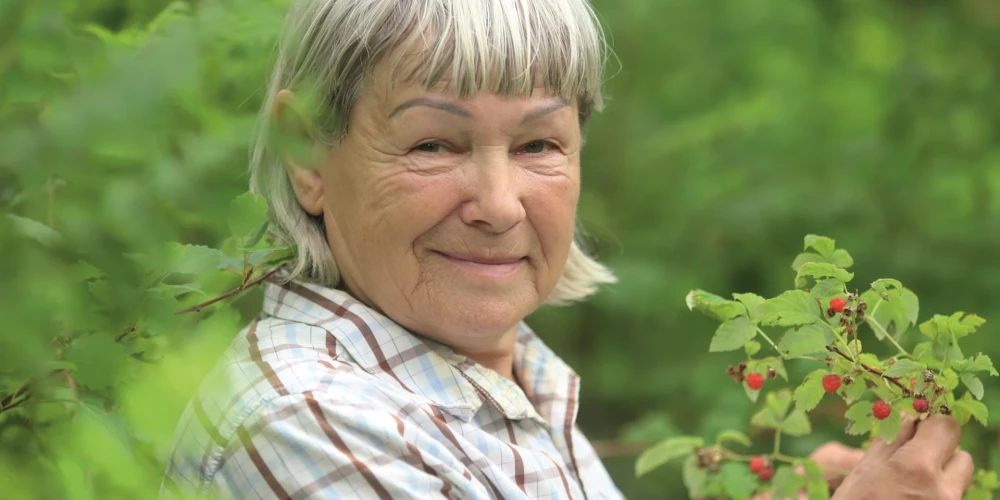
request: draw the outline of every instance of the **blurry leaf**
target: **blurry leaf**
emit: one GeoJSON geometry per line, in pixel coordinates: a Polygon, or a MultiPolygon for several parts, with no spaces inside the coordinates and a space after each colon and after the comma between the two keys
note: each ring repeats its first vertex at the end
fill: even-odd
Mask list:
{"type": "Polygon", "coordinates": [[[766,300],[758,295],[751,293],[738,293],[733,295],[736,300],[743,304],[747,308],[748,316],[752,321],[756,321],[759,319],[759,315],[757,311],[758,306],[766,300]]]}
{"type": "Polygon", "coordinates": [[[720,325],[712,339],[709,350],[711,352],[721,352],[739,349],[756,335],[756,329],[746,316],[737,316],[727,321],[720,325]]]}
{"type": "Polygon", "coordinates": [[[907,358],[900,358],[883,372],[883,376],[888,377],[901,377],[906,375],[910,375],[914,372],[921,372],[927,368],[926,364],[911,360],[907,358]]]}
{"type": "Polygon", "coordinates": [[[968,421],[970,416],[975,419],[981,424],[986,426],[988,419],[988,409],[984,403],[971,399],[970,394],[966,393],[961,399],[956,399],[952,407],[953,415],[960,423],[964,423],[968,421]]]}
{"type": "Polygon", "coordinates": [[[659,441],[669,437],[680,433],[669,414],[661,412],[653,412],[645,415],[639,420],[627,424],[621,432],[621,436],[624,441],[637,442],[650,442],[659,441]]]}
{"type": "Polygon", "coordinates": [[[891,444],[896,438],[901,427],[901,415],[902,413],[899,408],[894,407],[886,419],[878,421],[877,435],[883,439],[886,443],[891,444]]]}
{"type": "Polygon", "coordinates": [[[826,335],[829,329],[818,323],[811,323],[786,333],[781,337],[777,344],[780,350],[788,357],[796,357],[819,352],[826,352],[827,339],[826,335]]]}
{"type": "MultiPolygon", "coordinates": [[[[228,221],[232,236],[243,239],[248,239],[254,234],[259,232],[258,240],[263,233],[260,229],[266,220],[268,206],[265,199],[247,191],[230,202],[228,216],[228,221]]],[[[245,244],[244,247],[249,247],[253,244],[245,244]]]]}
{"type": "Polygon", "coordinates": [[[745,307],[737,302],[724,299],[716,295],[700,290],[691,290],[686,297],[686,303],[690,310],[699,312],[720,321],[724,321],[745,313],[745,307]]]}
{"type": "Polygon", "coordinates": [[[744,346],[744,350],[748,357],[752,357],[759,352],[761,348],[761,344],[756,341],[752,340],[747,342],[744,346]]]}
{"type": "Polygon", "coordinates": [[[739,462],[729,461],[722,464],[720,474],[725,491],[734,500],[744,500],[749,499],[758,486],[757,479],[749,470],[745,463],[739,462]]]}
{"type": "Polygon", "coordinates": [[[114,385],[121,371],[127,367],[128,360],[121,345],[117,344],[109,335],[91,334],[74,339],[65,353],[65,358],[77,366],[73,376],[79,384],[96,390],[104,389],[114,385]]]}
{"type": "Polygon", "coordinates": [[[694,455],[690,455],[685,461],[683,467],[683,482],[691,497],[694,498],[701,496],[708,478],[708,471],[698,466],[698,460],[694,455]]]}
{"type": "Polygon", "coordinates": [[[822,278],[835,278],[845,283],[849,282],[853,279],[854,274],[838,267],[833,264],[827,263],[810,262],[802,265],[799,269],[797,274],[797,278],[806,277],[812,277],[817,279],[822,278]]]}
{"type": "Polygon", "coordinates": [[[808,252],[804,253],[800,253],[793,261],[791,266],[793,270],[797,271],[805,264],[811,262],[825,262],[825,259],[820,255],[815,253],[808,252]]]}
{"type": "Polygon", "coordinates": [[[691,455],[696,449],[704,445],[703,439],[695,437],[683,436],[681,437],[670,438],[659,443],[646,450],[638,457],[635,468],[637,476],[641,476],[652,470],[661,466],[671,460],[691,455]]]}
{"type": "Polygon", "coordinates": [[[218,268],[221,264],[225,256],[221,251],[204,246],[194,245],[183,245],[183,256],[174,264],[173,271],[185,274],[201,274],[218,268]]]}
{"type": "Polygon", "coordinates": [[[811,234],[804,237],[804,246],[803,250],[814,250],[825,259],[831,257],[835,248],[835,241],[828,237],[811,234]]]}
{"type": "Polygon", "coordinates": [[[724,430],[719,433],[716,438],[716,444],[735,443],[740,444],[745,447],[750,447],[752,444],[750,438],[741,432],[734,430],[724,430]]]}
{"type": "Polygon", "coordinates": [[[781,430],[786,434],[794,436],[802,436],[811,433],[811,426],[807,416],[802,409],[796,409],[785,419],[781,426],[781,430]]]}
{"type": "Polygon", "coordinates": [[[841,280],[834,278],[829,278],[818,281],[812,288],[809,293],[824,303],[828,303],[831,298],[845,295],[845,284],[841,280]]]}
{"type": "Polygon", "coordinates": [[[998,374],[994,367],[990,358],[982,353],[978,353],[967,361],[970,361],[964,370],[972,372],[981,371],[985,371],[989,372],[991,376],[997,376],[998,374]]]}
{"type": "Polygon", "coordinates": [[[798,500],[799,496],[799,491],[805,488],[807,483],[806,478],[795,473],[790,466],[783,466],[777,468],[771,482],[773,487],[772,496],[772,500],[783,500],[787,499],[798,500]]]}
{"type": "Polygon", "coordinates": [[[23,237],[33,240],[45,247],[50,248],[54,248],[62,244],[62,236],[57,232],[48,226],[39,222],[12,214],[5,214],[13,225],[15,230],[23,237]]]}
{"type": "MultiPolygon", "coordinates": [[[[872,403],[868,401],[860,401],[853,404],[845,413],[845,417],[848,421],[845,432],[850,435],[858,435],[867,433],[872,429],[872,425],[874,418],[872,415],[872,403]]],[[[860,380],[857,384],[861,384],[860,380]]]]}
{"type": "Polygon", "coordinates": [[[840,249],[836,249],[833,253],[827,262],[844,269],[852,267],[854,263],[854,261],[850,254],[846,250],[840,249]]]}
{"type": "Polygon", "coordinates": [[[815,461],[806,459],[797,462],[802,464],[805,470],[808,482],[807,487],[807,497],[811,500],[829,500],[830,496],[829,485],[824,476],[824,471],[815,461]]]}
{"type": "Polygon", "coordinates": [[[916,324],[919,311],[919,301],[917,297],[911,290],[904,288],[899,289],[893,289],[888,293],[889,301],[885,301],[875,291],[869,291],[862,294],[862,298],[868,305],[868,314],[865,318],[866,322],[876,322],[881,328],[871,327],[879,341],[885,338],[883,331],[893,334],[896,339],[912,325],[916,324]]]}
{"type": "Polygon", "coordinates": [[[821,401],[825,393],[822,383],[822,379],[830,372],[825,369],[818,369],[809,374],[803,381],[794,391],[793,397],[796,407],[804,411],[811,411],[821,401]]]}
{"type": "Polygon", "coordinates": [[[984,393],[984,387],[982,381],[976,376],[970,373],[965,373],[961,375],[961,381],[969,390],[972,395],[978,400],[982,400],[984,393]]]}
{"type": "Polygon", "coordinates": [[[775,326],[794,326],[807,324],[815,322],[822,318],[819,306],[815,299],[806,292],[797,290],[785,292],[777,297],[765,301],[758,308],[758,312],[761,316],[761,324],[775,326]]]}

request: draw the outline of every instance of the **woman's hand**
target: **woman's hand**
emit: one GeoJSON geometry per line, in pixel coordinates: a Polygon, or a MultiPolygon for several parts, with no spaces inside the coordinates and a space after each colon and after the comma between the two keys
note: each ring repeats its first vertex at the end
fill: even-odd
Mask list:
{"type": "Polygon", "coordinates": [[[933,415],[918,424],[913,418],[905,418],[898,436],[891,445],[877,438],[858,464],[845,479],[834,495],[833,500],[894,499],[926,499],[961,500],[972,479],[974,468],[972,458],[967,452],[956,449],[961,435],[961,427],[955,419],[940,415],[933,415]]]}

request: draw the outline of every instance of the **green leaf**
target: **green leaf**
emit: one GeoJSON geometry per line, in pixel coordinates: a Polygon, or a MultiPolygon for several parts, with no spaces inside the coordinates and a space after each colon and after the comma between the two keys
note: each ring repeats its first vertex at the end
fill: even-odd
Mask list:
{"type": "Polygon", "coordinates": [[[120,373],[128,366],[128,359],[125,354],[123,347],[115,342],[110,335],[100,334],[91,334],[74,339],[65,353],[65,359],[75,364],[77,368],[74,373],[74,378],[78,384],[96,390],[100,390],[113,386],[119,379],[120,373]]]}
{"type": "Polygon", "coordinates": [[[859,377],[857,377],[854,383],[850,385],[842,385],[840,391],[846,403],[851,404],[862,398],[867,391],[864,381],[859,377]]]}
{"type": "Polygon", "coordinates": [[[755,336],[757,330],[746,316],[737,316],[721,324],[713,337],[709,348],[710,352],[722,352],[735,350],[742,347],[755,336]]]}
{"type": "Polygon", "coordinates": [[[269,220],[263,220],[258,227],[247,239],[242,245],[246,248],[252,248],[263,238],[266,233],[269,226],[269,220]]]}
{"type": "Polygon", "coordinates": [[[826,352],[827,339],[826,335],[829,330],[824,326],[818,323],[812,323],[788,332],[781,337],[777,344],[780,351],[784,352],[787,357],[796,357],[819,352],[826,352]]]}
{"type": "Polygon", "coordinates": [[[969,359],[969,365],[964,369],[971,372],[982,371],[987,371],[993,376],[997,376],[998,374],[993,365],[991,359],[987,356],[979,353],[969,359]]]}
{"type": "Polygon", "coordinates": [[[33,240],[47,248],[55,248],[62,244],[62,235],[47,225],[34,220],[12,214],[5,215],[12,224],[15,231],[23,237],[33,240]]]}
{"type": "Polygon", "coordinates": [[[747,373],[755,372],[763,374],[766,374],[769,368],[774,368],[778,376],[787,381],[788,380],[787,375],[782,359],[779,357],[772,357],[755,360],[749,360],[747,364],[747,373]]]}
{"type": "Polygon", "coordinates": [[[812,234],[804,236],[804,245],[803,250],[807,251],[811,249],[816,251],[820,255],[825,258],[830,257],[835,249],[835,241],[828,237],[812,234]]]}
{"type": "Polygon", "coordinates": [[[751,425],[763,428],[771,428],[778,429],[781,425],[781,420],[773,414],[775,413],[767,408],[762,408],[751,417],[751,425]]]}
{"type": "Polygon", "coordinates": [[[689,493],[692,498],[702,497],[708,477],[708,471],[698,466],[698,462],[697,457],[692,454],[685,460],[682,471],[684,484],[689,493]]]}
{"type": "Polygon", "coordinates": [[[636,463],[636,477],[641,476],[671,460],[687,456],[693,453],[695,449],[704,445],[703,439],[696,437],[683,436],[666,439],[643,452],[639,457],[636,463]]]}
{"type": "Polygon", "coordinates": [[[840,268],[833,264],[825,262],[809,262],[802,265],[799,269],[796,278],[811,277],[816,279],[825,278],[835,278],[845,283],[851,282],[855,274],[840,268]]]}
{"type": "Polygon", "coordinates": [[[771,500],[799,499],[799,491],[806,487],[807,479],[800,475],[795,473],[791,467],[787,466],[781,466],[776,471],[772,479],[773,490],[771,500]]]}
{"type": "Polygon", "coordinates": [[[237,197],[230,202],[228,214],[228,223],[233,237],[242,238],[247,238],[257,231],[266,219],[268,206],[265,199],[249,192],[247,192],[237,197]]]}
{"type": "Polygon", "coordinates": [[[764,407],[751,417],[751,424],[759,427],[772,428],[778,428],[782,426],[784,422],[792,401],[792,394],[787,388],[782,390],[768,393],[764,407]]]}
{"type": "Polygon", "coordinates": [[[905,375],[909,375],[915,372],[921,372],[927,368],[926,364],[911,360],[907,358],[900,358],[882,374],[886,377],[901,377],[905,375]]]}
{"type": "Polygon", "coordinates": [[[953,390],[959,385],[959,378],[957,373],[950,369],[945,369],[937,374],[937,383],[949,390],[953,390]]]}
{"type": "Polygon", "coordinates": [[[901,415],[902,413],[899,408],[893,407],[889,416],[885,419],[878,422],[877,435],[883,439],[887,444],[891,444],[896,438],[901,427],[901,415]]]}
{"type": "Polygon", "coordinates": [[[796,409],[785,419],[781,426],[782,432],[788,435],[795,436],[802,436],[811,433],[811,425],[803,409],[796,409]]]}
{"type": "Polygon", "coordinates": [[[911,325],[915,325],[918,319],[919,307],[919,299],[911,290],[904,288],[892,289],[888,292],[889,301],[883,300],[879,293],[873,290],[868,291],[862,294],[862,298],[868,305],[868,314],[864,319],[879,340],[885,339],[884,333],[889,333],[898,339],[911,325]],[[871,325],[871,321],[876,323],[882,328],[877,328],[871,325]]]}
{"type": "Polygon", "coordinates": [[[723,430],[716,436],[716,443],[721,445],[730,442],[741,444],[745,447],[750,447],[752,444],[750,438],[741,432],[734,430],[723,430]]]}
{"type": "Polygon", "coordinates": [[[686,303],[690,310],[699,312],[720,321],[725,321],[734,317],[744,314],[746,310],[744,306],[737,302],[726,299],[702,290],[691,290],[686,297],[686,303]]]}
{"type": "Polygon", "coordinates": [[[811,500],[829,500],[829,485],[824,476],[824,471],[815,461],[806,459],[797,461],[797,463],[803,466],[805,470],[808,482],[807,487],[807,497],[811,500]]]}
{"type": "Polygon", "coordinates": [[[752,357],[761,350],[761,344],[755,340],[751,340],[744,345],[744,350],[748,357],[752,357]]]}
{"type": "Polygon", "coordinates": [[[854,263],[852,256],[845,250],[841,249],[837,249],[832,254],[828,261],[832,264],[844,269],[852,267],[854,263]]]}
{"type": "Polygon", "coordinates": [[[868,366],[878,369],[882,369],[882,361],[875,355],[871,353],[864,352],[858,355],[858,360],[868,366]]]}
{"type": "Polygon", "coordinates": [[[842,296],[846,295],[845,287],[845,283],[838,279],[834,278],[828,278],[819,281],[812,288],[809,293],[824,303],[828,303],[830,299],[838,296],[842,296]]]}
{"type": "Polygon", "coordinates": [[[757,308],[761,318],[761,324],[775,326],[797,326],[812,323],[822,319],[819,303],[809,293],[799,290],[791,290],[764,302],[757,308]]]}
{"type": "Polygon", "coordinates": [[[762,297],[752,293],[736,293],[738,294],[733,294],[734,298],[745,306],[749,318],[754,321],[759,320],[759,315],[757,309],[761,303],[762,303],[766,300],[762,297]]]}
{"type": "Polygon", "coordinates": [[[987,425],[988,415],[988,409],[984,403],[971,399],[968,393],[960,399],[955,400],[953,407],[953,414],[960,423],[967,422],[970,416],[978,421],[982,425],[987,425]]]}
{"type": "MultiPolygon", "coordinates": [[[[872,423],[874,419],[871,413],[872,403],[868,401],[860,401],[853,404],[845,413],[845,417],[848,421],[845,432],[850,435],[858,435],[868,433],[872,428],[872,423]]],[[[860,380],[855,384],[864,384],[860,380]]]]}
{"type": "Polygon", "coordinates": [[[798,254],[791,265],[792,269],[798,272],[801,267],[805,264],[811,262],[825,262],[824,257],[818,254],[810,252],[806,252],[798,254]]]}
{"type": "MultiPolygon", "coordinates": [[[[898,291],[903,289],[902,283],[897,280],[884,278],[876,280],[870,284],[871,289],[880,295],[886,294],[887,295],[890,289],[894,289],[898,291]]],[[[871,306],[875,304],[868,304],[871,306]]]]}
{"type": "Polygon", "coordinates": [[[720,476],[722,480],[725,492],[734,500],[748,500],[757,488],[758,484],[756,477],[751,473],[745,463],[729,461],[725,463],[721,466],[720,476]]]}
{"type": "Polygon", "coordinates": [[[809,374],[795,390],[793,396],[796,407],[804,411],[809,411],[816,407],[823,397],[825,393],[822,384],[822,378],[830,372],[825,369],[818,369],[809,374]]]}
{"type": "Polygon", "coordinates": [[[982,381],[977,376],[970,373],[965,373],[961,375],[961,381],[969,390],[972,395],[978,400],[982,400],[984,393],[984,387],[982,381]]]}

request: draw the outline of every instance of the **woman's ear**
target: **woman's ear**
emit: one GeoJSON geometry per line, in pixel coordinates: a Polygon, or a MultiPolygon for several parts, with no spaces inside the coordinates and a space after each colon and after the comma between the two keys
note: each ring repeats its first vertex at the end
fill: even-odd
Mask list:
{"type": "Polygon", "coordinates": [[[272,145],[281,157],[299,203],[307,213],[315,216],[323,214],[323,184],[319,169],[320,162],[316,155],[314,135],[311,133],[310,120],[306,114],[301,111],[297,97],[291,90],[283,89],[275,96],[272,112],[273,141],[272,145]]]}

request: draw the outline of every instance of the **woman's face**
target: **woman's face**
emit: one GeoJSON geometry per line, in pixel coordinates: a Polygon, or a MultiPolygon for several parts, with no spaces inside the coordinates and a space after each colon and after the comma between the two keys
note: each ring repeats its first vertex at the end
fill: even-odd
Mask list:
{"type": "MultiPolygon", "coordinates": [[[[572,241],[580,182],[579,161],[581,134],[576,105],[538,89],[529,98],[509,98],[485,93],[461,100],[444,88],[425,91],[420,86],[371,84],[352,110],[345,139],[329,151],[321,169],[322,205],[329,243],[348,290],[407,328],[461,350],[473,351],[489,346],[542,303],[555,286],[563,270],[572,241]]],[[[372,81],[383,81],[377,71],[372,81]]]]}

